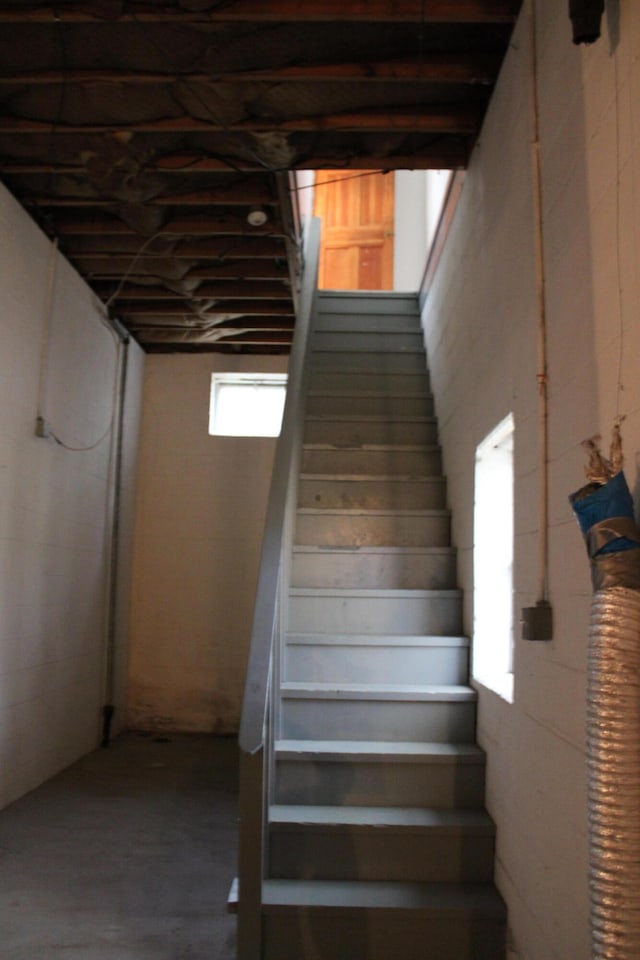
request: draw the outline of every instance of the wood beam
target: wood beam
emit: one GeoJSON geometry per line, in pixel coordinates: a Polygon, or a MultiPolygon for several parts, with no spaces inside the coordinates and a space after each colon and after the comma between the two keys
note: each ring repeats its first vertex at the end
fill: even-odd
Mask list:
{"type": "Polygon", "coordinates": [[[170,353],[179,352],[181,343],[200,344],[204,346],[210,343],[241,344],[255,344],[259,346],[266,344],[281,344],[290,346],[293,338],[293,331],[285,330],[247,330],[243,329],[223,331],[217,329],[204,331],[192,330],[166,331],[162,328],[151,327],[147,330],[135,328],[131,331],[144,349],[151,343],[163,343],[170,344],[170,353]]]}
{"type": "Polygon", "coordinates": [[[224,340],[211,343],[180,343],[172,342],[164,343],[160,342],[156,343],[147,341],[141,345],[147,354],[163,354],[172,353],[190,354],[215,353],[229,355],[259,356],[268,355],[287,356],[290,352],[291,343],[275,344],[239,344],[235,343],[229,344],[224,340]]]}
{"type": "MultiPolygon", "coordinates": [[[[247,281],[232,282],[203,282],[191,293],[185,295],[188,303],[197,307],[200,300],[215,300],[216,304],[224,300],[273,300],[291,302],[291,289],[283,283],[247,281]]],[[[165,300],[176,301],[176,292],[166,287],[127,283],[117,291],[117,301],[161,301],[165,300]]],[[[114,293],[114,284],[96,283],[93,288],[98,295],[107,299],[114,293]]]]}
{"type": "Polygon", "coordinates": [[[182,333],[200,334],[204,331],[219,331],[221,335],[232,336],[242,333],[252,332],[257,333],[275,331],[292,333],[295,327],[294,320],[286,318],[248,318],[244,317],[216,324],[203,323],[202,327],[195,326],[187,327],[170,323],[158,318],[145,321],[132,321],[127,325],[127,329],[140,332],[151,330],[163,331],[171,336],[178,336],[182,333]]]}
{"type": "Polygon", "coordinates": [[[126,11],[109,19],[99,5],[86,0],[81,2],[23,4],[0,11],[0,23],[103,23],[111,19],[120,22],[164,23],[267,22],[383,22],[406,21],[418,23],[513,23],[520,6],[519,0],[429,0],[428,4],[420,0],[314,0],[313,4],[304,0],[228,0],[224,5],[212,2],[209,9],[193,12],[182,9],[174,2],[159,2],[151,12],[148,5],[130,0],[126,5],[126,11]]]}
{"type": "MultiPolygon", "coordinates": [[[[253,260],[233,260],[223,263],[212,263],[191,268],[180,277],[174,278],[174,282],[197,280],[267,280],[276,282],[288,279],[288,267],[284,259],[280,263],[274,260],[257,259],[253,260]]],[[[73,257],[73,263],[91,285],[103,280],[120,280],[131,268],[131,258],[100,255],[100,259],[73,257]]],[[[129,275],[131,282],[154,278],[160,281],[169,278],[163,277],[162,268],[165,264],[159,264],[155,274],[153,260],[140,262],[129,275]]]]}
{"type": "MultiPolygon", "coordinates": [[[[284,232],[281,223],[277,221],[267,221],[266,225],[255,227],[250,226],[243,215],[233,216],[212,214],[208,216],[178,217],[170,220],[159,229],[155,236],[171,241],[183,236],[211,236],[226,235],[254,237],[259,236],[283,236],[284,232]]],[[[116,216],[109,216],[97,213],[90,216],[66,215],[62,214],[55,217],[55,228],[58,233],[65,236],[139,236],[138,232],[116,216]]]]}
{"type": "Polygon", "coordinates": [[[426,105],[421,108],[400,108],[383,111],[363,108],[357,111],[285,119],[263,118],[252,118],[225,125],[213,120],[204,121],[188,115],[143,121],[130,124],[82,124],[54,123],[4,115],[0,116],[0,135],[40,135],[115,134],[130,133],[153,134],[210,132],[214,131],[235,132],[365,132],[412,133],[474,133],[478,128],[482,113],[480,106],[450,104],[446,105],[426,105]]]}
{"type": "Polygon", "coordinates": [[[218,259],[225,261],[236,259],[259,258],[286,260],[286,251],[281,239],[267,238],[233,237],[196,240],[188,240],[167,244],[166,240],[161,243],[154,241],[145,245],[139,237],[70,237],[64,240],[64,252],[73,257],[74,253],[84,258],[103,258],[106,252],[129,256],[143,262],[143,258],[165,258],[195,260],[218,259]]]}
{"type": "MultiPolygon", "coordinates": [[[[204,207],[226,205],[239,205],[250,206],[256,204],[268,206],[276,206],[278,201],[273,196],[267,185],[254,177],[225,187],[200,191],[192,193],[160,195],[145,201],[145,206],[191,206],[204,207]]],[[[26,205],[35,205],[39,207],[111,208],[125,202],[113,198],[78,196],[33,196],[23,195],[20,201],[26,205]]]]}
{"type": "MultiPolygon", "coordinates": [[[[252,158],[220,157],[211,157],[196,153],[177,153],[156,157],[144,170],[178,175],[220,172],[230,174],[265,172],[265,167],[252,158]]],[[[13,158],[4,160],[0,157],[0,169],[4,174],[23,176],[45,174],[55,176],[86,175],[87,167],[82,161],[54,164],[48,161],[36,160],[21,160],[13,158]]]]}
{"type": "MultiPolygon", "coordinates": [[[[361,156],[344,155],[339,157],[318,153],[301,155],[291,164],[294,169],[316,170],[333,169],[453,169],[466,166],[469,152],[469,138],[463,135],[457,136],[453,135],[444,139],[438,138],[433,142],[421,145],[411,154],[393,154],[383,157],[365,153],[361,156]]],[[[179,153],[156,158],[148,170],[169,174],[190,175],[200,173],[223,172],[264,172],[264,167],[259,165],[255,160],[230,157],[228,162],[223,159],[207,157],[197,154],[179,153]]],[[[14,158],[3,161],[0,157],[0,170],[6,175],[27,176],[33,174],[44,174],[51,176],[79,175],[86,176],[86,167],[83,163],[57,165],[47,162],[28,160],[24,162],[14,158]]]]}
{"type": "Polygon", "coordinates": [[[187,302],[177,299],[171,301],[151,303],[122,303],[118,297],[116,310],[121,312],[125,318],[152,316],[178,317],[195,319],[201,316],[204,321],[209,320],[214,321],[216,317],[231,319],[235,317],[288,316],[293,316],[295,312],[292,303],[288,301],[266,303],[259,301],[235,300],[226,300],[221,303],[219,310],[214,306],[200,314],[192,309],[187,302]]]}
{"type": "Polygon", "coordinates": [[[500,57],[465,54],[449,54],[445,55],[427,54],[423,58],[409,57],[387,60],[374,60],[343,62],[324,62],[277,66],[252,70],[239,70],[217,74],[159,73],[125,70],[93,70],[81,69],[62,71],[52,70],[13,74],[0,74],[0,87],[8,85],[110,85],[115,84],[153,86],[169,85],[182,82],[212,86],[219,83],[268,81],[291,82],[341,82],[359,80],[365,81],[479,84],[490,84],[494,82],[500,63],[500,57]]]}

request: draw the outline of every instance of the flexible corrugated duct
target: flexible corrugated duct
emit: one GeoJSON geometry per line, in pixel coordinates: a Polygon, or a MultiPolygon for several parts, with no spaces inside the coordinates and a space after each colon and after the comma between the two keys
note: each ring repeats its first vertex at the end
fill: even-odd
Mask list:
{"type": "Polygon", "coordinates": [[[640,956],[640,532],[633,519],[633,502],[621,467],[621,455],[616,431],[611,462],[604,460],[591,440],[592,459],[587,475],[591,482],[569,497],[584,534],[589,554],[594,591],[588,645],[587,740],[589,843],[589,879],[591,906],[592,960],[637,960],[640,956]]]}

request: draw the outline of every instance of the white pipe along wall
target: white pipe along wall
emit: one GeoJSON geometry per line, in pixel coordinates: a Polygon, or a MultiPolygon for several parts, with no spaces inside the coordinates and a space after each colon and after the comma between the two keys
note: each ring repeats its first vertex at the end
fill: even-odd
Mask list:
{"type": "MultiPolygon", "coordinates": [[[[632,452],[640,447],[640,381],[636,369],[640,343],[640,135],[635,106],[640,100],[640,7],[631,0],[606,5],[601,38],[591,46],[575,47],[566,4],[536,0],[541,221],[544,231],[548,430],[548,594],[554,610],[553,638],[547,643],[530,643],[515,629],[513,703],[477,682],[479,697],[478,736],[488,755],[487,803],[497,825],[497,882],[509,907],[509,960],[591,960],[586,760],[587,642],[591,597],[588,568],[567,497],[582,472],[581,439],[608,430],[624,414],[625,445],[632,452]]],[[[465,622],[469,632],[473,622],[473,463],[478,444],[511,412],[514,419],[514,545],[513,588],[516,625],[522,610],[534,606],[539,594],[540,485],[537,324],[536,235],[530,118],[531,0],[525,1],[479,140],[470,162],[446,244],[424,305],[423,321],[459,559],[459,581],[465,592],[465,622]]],[[[638,490],[636,475],[629,477],[631,489],[638,490]]]]}

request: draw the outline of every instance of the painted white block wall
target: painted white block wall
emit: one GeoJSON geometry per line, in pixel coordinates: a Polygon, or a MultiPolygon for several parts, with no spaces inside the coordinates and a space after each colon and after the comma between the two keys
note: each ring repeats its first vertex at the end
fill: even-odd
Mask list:
{"type": "MultiPolygon", "coordinates": [[[[555,622],[553,642],[535,645],[516,638],[514,704],[480,687],[479,738],[488,753],[488,805],[498,824],[497,881],[509,905],[513,958],[524,960],[589,960],[584,742],[587,628],[591,593],[587,557],[566,497],[584,482],[581,440],[599,431],[608,438],[616,413],[627,414],[623,427],[629,484],[637,487],[636,452],[640,443],[640,379],[636,373],[640,342],[640,133],[637,105],[640,101],[640,8],[628,0],[609,6],[602,39],[591,48],[573,48],[565,3],[537,0],[544,226],[549,347],[550,586],[555,622]],[[625,390],[618,391],[618,367],[625,390]]],[[[531,183],[529,85],[529,1],[525,5],[467,176],[451,233],[425,307],[424,323],[459,556],[460,585],[465,588],[467,629],[472,625],[473,463],[476,445],[511,410],[515,419],[515,613],[536,601],[538,508],[535,261],[531,183]]]]}
{"type": "MultiPolygon", "coordinates": [[[[5,189],[0,187],[0,782],[0,807],[12,801],[95,747],[99,741],[104,700],[105,634],[112,496],[112,416],[117,350],[112,334],[103,326],[91,291],[5,189]],[[54,281],[45,369],[46,385],[40,410],[60,438],[73,447],[95,446],[93,450],[73,451],[34,435],[48,311],[50,279],[54,281]]],[[[130,519],[132,500],[132,473],[137,445],[137,408],[141,386],[142,352],[132,344],[126,422],[123,509],[130,519]]],[[[116,637],[117,667],[115,730],[124,717],[122,680],[127,642],[125,625],[120,620],[116,637]]],[[[126,579],[127,535],[126,524],[122,544],[122,577],[126,579]]]]}
{"type": "Polygon", "coordinates": [[[129,723],[136,729],[173,729],[230,733],[238,730],[267,498],[276,440],[269,438],[212,437],[208,435],[209,391],[212,372],[285,372],[287,357],[242,357],[211,355],[149,355],[146,365],[133,577],[129,723]]]}
{"type": "Polygon", "coordinates": [[[395,171],[394,181],[394,291],[413,292],[419,290],[428,249],[428,207],[427,200],[428,194],[427,171],[395,171]]]}

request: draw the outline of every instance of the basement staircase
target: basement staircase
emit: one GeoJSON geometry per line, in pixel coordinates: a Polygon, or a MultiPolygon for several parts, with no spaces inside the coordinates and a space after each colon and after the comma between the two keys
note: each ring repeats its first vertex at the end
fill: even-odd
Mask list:
{"type": "Polygon", "coordinates": [[[462,596],[455,586],[455,555],[450,543],[450,521],[416,297],[411,295],[320,292],[311,339],[298,493],[274,725],[271,794],[266,827],[260,958],[268,960],[505,960],[505,907],[493,885],[494,825],[484,809],[484,754],[475,744],[475,692],[468,684],[468,640],[462,636],[462,596]]]}

